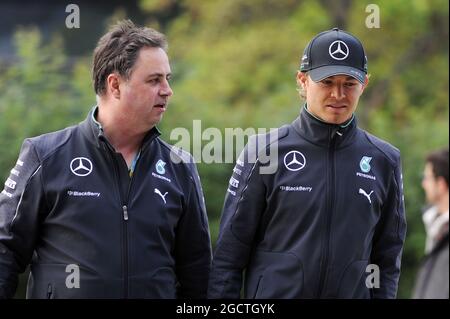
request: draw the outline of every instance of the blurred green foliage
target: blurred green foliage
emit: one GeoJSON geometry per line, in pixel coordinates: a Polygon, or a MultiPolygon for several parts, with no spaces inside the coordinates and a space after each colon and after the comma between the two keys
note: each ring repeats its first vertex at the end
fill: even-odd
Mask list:
{"type": "MultiPolygon", "coordinates": [[[[369,62],[370,82],[360,101],[357,113],[361,127],[401,149],[408,230],[403,256],[399,298],[409,298],[419,262],[422,257],[425,237],[421,218],[424,196],[420,185],[424,158],[429,151],[447,145],[449,132],[448,67],[448,2],[444,0],[377,0],[381,16],[381,28],[367,28],[365,22],[367,15],[366,6],[374,1],[330,0],[242,0],[210,1],[140,0],[141,8],[148,17],[148,25],[157,27],[168,36],[172,69],[174,94],[169,110],[160,126],[164,139],[174,144],[169,138],[172,128],[183,127],[192,132],[193,120],[202,119],[202,128],[217,127],[224,133],[225,128],[274,128],[292,121],[297,115],[302,104],[296,89],[295,76],[303,50],[309,40],[319,32],[337,26],[358,36],[365,45],[369,62]]],[[[61,38],[56,35],[48,42],[42,42],[40,30],[36,29],[18,29],[15,35],[16,60],[0,63],[0,178],[5,179],[16,160],[21,142],[25,137],[41,134],[75,124],[83,119],[95,101],[90,79],[90,57],[69,57],[62,50],[61,38]]],[[[233,164],[198,164],[207,205],[212,239],[216,241],[223,201],[233,164]]]]}

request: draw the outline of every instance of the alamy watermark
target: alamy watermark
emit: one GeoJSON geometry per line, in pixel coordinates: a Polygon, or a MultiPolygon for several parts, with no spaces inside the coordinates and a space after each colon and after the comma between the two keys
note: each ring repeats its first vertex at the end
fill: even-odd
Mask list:
{"type": "Polygon", "coordinates": [[[80,270],[78,265],[74,264],[70,264],[66,266],[65,272],[70,274],[66,277],[65,284],[68,289],[79,288],[80,288],[80,270]]]}
{"type": "Polygon", "coordinates": [[[65,22],[65,24],[68,29],[79,28],[80,28],[80,10],[78,5],[76,4],[68,4],[66,7],[65,12],[70,14],[66,17],[65,22]]]}
{"type": "Polygon", "coordinates": [[[376,288],[380,288],[380,270],[378,265],[374,264],[370,264],[366,266],[366,273],[369,273],[366,278],[366,279],[365,283],[367,288],[371,289],[376,288]]]}
{"type": "Polygon", "coordinates": [[[370,29],[373,28],[380,28],[380,9],[378,5],[374,4],[370,4],[366,6],[365,12],[370,14],[366,17],[365,22],[366,27],[370,29]]]}
{"type": "MultiPolygon", "coordinates": [[[[70,14],[66,17],[65,24],[68,29],[80,28],[80,10],[78,4],[68,4],[65,9],[65,12],[70,14]]],[[[365,12],[370,14],[365,18],[365,24],[368,29],[374,28],[380,28],[380,7],[376,4],[368,4],[365,9],[365,12]]]]}
{"type": "MultiPolygon", "coordinates": [[[[80,288],[80,267],[76,264],[70,264],[66,266],[65,272],[70,274],[66,276],[65,284],[68,289],[80,288]]],[[[368,273],[365,282],[366,287],[370,289],[376,288],[380,288],[380,270],[378,265],[374,264],[368,264],[366,268],[365,272],[368,273]]]]}
{"type": "MultiPolygon", "coordinates": [[[[173,145],[190,153],[196,163],[204,163],[208,164],[217,163],[234,163],[235,159],[239,157],[242,162],[251,163],[260,162],[260,174],[272,174],[276,172],[278,164],[278,129],[254,128],[225,128],[223,131],[214,127],[210,127],[202,129],[202,120],[194,120],[192,130],[179,127],[172,130],[170,134],[170,140],[173,145]],[[244,154],[242,151],[247,144],[244,154]]],[[[182,159],[177,152],[171,152],[171,161],[178,164],[182,159]]]]}

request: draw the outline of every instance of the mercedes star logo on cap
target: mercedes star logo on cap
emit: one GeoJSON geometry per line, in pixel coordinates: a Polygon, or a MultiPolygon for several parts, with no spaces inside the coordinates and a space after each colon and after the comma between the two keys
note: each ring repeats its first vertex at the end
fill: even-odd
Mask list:
{"type": "Polygon", "coordinates": [[[332,42],[329,47],[329,53],[332,58],[336,60],[343,60],[347,58],[349,54],[349,49],[345,42],[339,40],[335,40],[337,41],[332,42]]]}

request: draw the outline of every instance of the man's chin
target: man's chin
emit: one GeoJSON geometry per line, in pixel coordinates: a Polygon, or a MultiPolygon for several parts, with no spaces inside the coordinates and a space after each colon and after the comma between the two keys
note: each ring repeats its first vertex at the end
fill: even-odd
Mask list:
{"type": "Polygon", "coordinates": [[[150,129],[158,125],[161,121],[163,117],[163,114],[161,114],[159,115],[154,117],[150,124],[150,129]]]}
{"type": "Polygon", "coordinates": [[[347,116],[343,116],[343,114],[329,114],[324,118],[325,122],[332,124],[339,125],[344,123],[348,121],[351,117],[351,115],[347,116]]]}
{"type": "Polygon", "coordinates": [[[325,116],[321,118],[320,119],[324,122],[330,124],[335,124],[337,125],[342,123],[343,122],[339,117],[333,116],[325,116]]]}

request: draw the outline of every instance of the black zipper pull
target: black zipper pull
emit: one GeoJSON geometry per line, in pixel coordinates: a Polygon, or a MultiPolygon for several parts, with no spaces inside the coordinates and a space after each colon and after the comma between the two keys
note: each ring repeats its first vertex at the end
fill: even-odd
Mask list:
{"type": "Polygon", "coordinates": [[[52,286],[49,282],[47,292],[47,299],[50,299],[52,296],[52,286]]]}
{"type": "Polygon", "coordinates": [[[123,208],[123,216],[125,221],[129,220],[128,219],[128,210],[126,205],[124,205],[123,208]]]}

